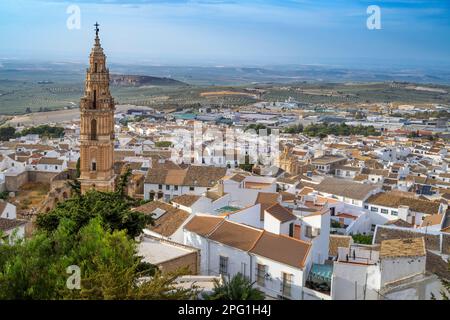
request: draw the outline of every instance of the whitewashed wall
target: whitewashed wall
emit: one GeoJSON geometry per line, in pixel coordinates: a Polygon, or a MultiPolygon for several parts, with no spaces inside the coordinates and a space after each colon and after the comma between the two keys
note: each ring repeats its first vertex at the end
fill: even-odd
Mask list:
{"type": "MultiPolygon", "coordinates": [[[[1,216],[0,216],[1,218],[12,219],[16,219],[16,206],[10,203],[6,203],[6,206],[3,212],[0,212],[1,216]]],[[[2,201],[1,199],[0,201],[2,201]]]]}
{"type": "Polygon", "coordinates": [[[302,290],[304,283],[303,271],[299,268],[294,268],[288,265],[283,264],[261,256],[254,255],[253,264],[253,271],[254,277],[253,281],[256,281],[256,274],[257,264],[261,264],[266,266],[266,272],[270,275],[270,279],[266,279],[264,287],[260,286],[256,284],[255,285],[269,296],[275,298],[279,295],[281,295],[282,281],[282,273],[284,272],[293,275],[292,279],[291,290],[291,298],[298,300],[302,298],[302,290]]]}
{"type": "Polygon", "coordinates": [[[426,272],[425,271],[426,256],[420,257],[400,257],[389,259],[385,258],[381,260],[380,269],[381,267],[381,283],[384,287],[384,285],[390,282],[395,281],[411,276],[426,272]]]}

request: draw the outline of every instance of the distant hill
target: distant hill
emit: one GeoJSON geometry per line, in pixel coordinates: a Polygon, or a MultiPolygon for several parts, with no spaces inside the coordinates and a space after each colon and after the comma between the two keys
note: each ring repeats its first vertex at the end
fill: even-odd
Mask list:
{"type": "Polygon", "coordinates": [[[174,79],[169,78],[135,75],[118,75],[114,74],[110,76],[110,81],[111,85],[116,86],[134,87],[147,86],[184,86],[188,84],[174,79]]]}

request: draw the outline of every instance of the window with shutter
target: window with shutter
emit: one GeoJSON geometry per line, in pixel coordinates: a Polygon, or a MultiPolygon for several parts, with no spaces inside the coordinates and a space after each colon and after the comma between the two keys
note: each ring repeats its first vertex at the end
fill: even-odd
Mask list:
{"type": "Polygon", "coordinates": [[[262,287],[265,287],[265,278],[266,270],[265,265],[259,264],[257,264],[256,277],[257,275],[257,284],[262,287]]]}

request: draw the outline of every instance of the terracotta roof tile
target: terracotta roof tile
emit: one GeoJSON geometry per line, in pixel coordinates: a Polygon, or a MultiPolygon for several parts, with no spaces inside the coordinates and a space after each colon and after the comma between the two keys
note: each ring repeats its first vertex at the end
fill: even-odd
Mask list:
{"type": "Polygon", "coordinates": [[[278,220],[282,223],[289,221],[296,220],[296,215],[292,214],[290,210],[284,207],[277,203],[265,209],[266,212],[278,220]]]}
{"type": "Polygon", "coordinates": [[[189,207],[199,200],[202,197],[198,195],[183,194],[183,195],[175,197],[172,200],[173,203],[179,204],[183,206],[189,207]]]}
{"type": "Polygon", "coordinates": [[[341,179],[331,178],[325,178],[321,183],[314,187],[317,191],[325,193],[333,194],[344,197],[352,199],[360,200],[364,200],[369,194],[377,188],[377,186],[350,181],[341,179]]]}
{"type": "Polygon", "coordinates": [[[439,211],[440,203],[438,202],[424,200],[408,197],[402,196],[392,192],[382,192],[384,193],[379,193],[370,197],[367,201],[370,204],[388,207],[393,208],[397,208],[400,206],[408,206],[412,211],[425,213],[430,214],[437,214],[439,211]]]}
{"type": "Polygon", "coordinates": [[[16,228],[27,223],[27,221],[20,220],[14,219],[0,218],[0,230],[3,231],[8,231],[16,228]]]}
{"type": "Polygon", "coordinates": [[[162,236],[169,237],[173,235],[178,229],[190,216],[190,214],[184,210],[178,209],[166,203],[158,201],[153,201],[132,210],[148,214],[150,214],[157,209],[165,211],[166,212],[156,219],[155,218],[154,225],[147,226],[147,229],[162,235],[162,236]]]}
{"type": "Polygon", "coordinates": [[[215,229],[209,237],[210,239],[232,247],[237,248],[244,251],[249,251],[254,245],[261,235],[263,231],[225,220],[222,224],[215,229]]]}
{"type": "Polygon", "coordinates": [[[424,237],[418,237],[416,238],[399,239],[385,240],[381,242],[380,254],[380,258],[404,257],[415,256],[425,256],[426,254],[424,237]]]}
{"type": "Polygon", "coordinates": [[[185,226],[186,230],[191,232],[196,233],[202,236],[208,236],[218,225],[224,221],[224,217],[206,216],[194,216],[185,226]]]}
{"type": "Polygon", "coordinates": [[[338,248],[340,247],[349,248],[350,246],[353,242],[353,240],[351,236],[339,235],[330,234],[329,239],[329,254],[330,256],[337,257],[338,253],[338,248]]]}
{"type": "Polygon", "coordinates": [[[310,251],[311,243],[281,235],[278,235],[264,231],[264,232],[253,248],[250,252],[294,267],[303,269],[305,265],[306,259],[310,251]]]}

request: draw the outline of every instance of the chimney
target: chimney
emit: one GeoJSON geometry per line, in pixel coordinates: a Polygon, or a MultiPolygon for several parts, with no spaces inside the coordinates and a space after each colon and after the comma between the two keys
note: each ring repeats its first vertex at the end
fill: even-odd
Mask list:
{"type": "Polygon", "coordinates": [[[398,207],[398,218],[404,220],[402,221],[410,222],[408,219],[410,215],[410,211],[408,206],[404,206],[402,205],[398,207]]]}
{"type": "Polygon", "coordinates": [[[221,178],[218,182],[218,195],[220,196],[224,196],[224,186],[223,181],[221,178]]]}

